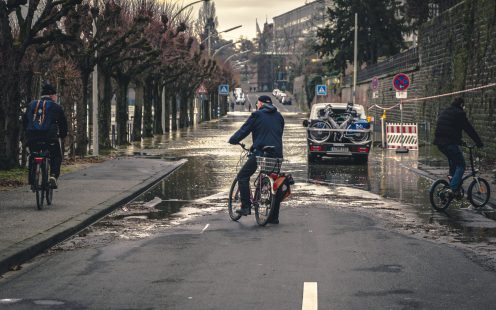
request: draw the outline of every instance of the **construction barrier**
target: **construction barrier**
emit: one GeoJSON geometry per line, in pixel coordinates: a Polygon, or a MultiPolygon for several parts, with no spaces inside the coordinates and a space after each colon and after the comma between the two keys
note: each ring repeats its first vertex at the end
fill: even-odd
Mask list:
{"type": "MultiPolygon", "coordinates": [[[[403,123],[403,147],[410,150],[418,150],[418,125],[414,123],[403,123]]],[[[396,149],[402,147],[401,123],[386,123],[386,129],[387,149],[396,149]]]]}

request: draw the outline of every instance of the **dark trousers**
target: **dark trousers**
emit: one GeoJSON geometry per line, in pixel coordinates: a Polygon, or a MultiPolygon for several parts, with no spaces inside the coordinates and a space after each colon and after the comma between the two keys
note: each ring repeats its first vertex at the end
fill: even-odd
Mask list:
{"type": "Polygon", "coordinates": [[[238,173],[237,177],[240,194],[241,201],[244,208],[251,207],[250,192],[249,185],[250,181],[250,177],[254,174],[257,169],[257,163],[255,155],[250,155],[245,163],[238,173]]]}
{"type": "Polygon", "coordinates": [[[438,145],[438,149],[448,158],[449,168],[449,174],[452,178],[450,183],[450,187],[453,191],[457,191],[460,187],[464,172],[466,166],[463,154],[459,145],[438,145]]]}
{"type": "MultiPolygon", "coordinates": [[[[39,144],[33,143],[28,145],[30,153],[36,152],[40,152],[44,150],[48,150],[50,155],[50,176],[54,176],[54,177],[58,178],[60,174],[60,169],[62,161],[61,147],[59,142],[51,142],[53,143],[39,144]]],[[[33,162],[33,158],[30,157],[30,166],[33,162]]]]}
{"type": "MultiPolygon", "coordinates": [[[[240,194],[240,198],[242,203],[243,208],[251,207],[250,190],[249,185],[250,181],[250,177],[256,172],[257,168],[257,163],[255,155],[250,155],[245,163],[238,173],[237,177],[240,194]]],[[[279,189],[276,194],[276,202],[274,210],[270,220],[278,219],[281,200],[282,200],[283,192],[279,189]]]]}

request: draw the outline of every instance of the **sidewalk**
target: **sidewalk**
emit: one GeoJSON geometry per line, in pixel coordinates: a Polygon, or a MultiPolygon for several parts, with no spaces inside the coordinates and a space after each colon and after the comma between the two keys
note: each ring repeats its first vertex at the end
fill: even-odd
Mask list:
{"type": "Polygon", "coordinates": [[[36,209],[35,194],[31,192],[27,186],[16,190],[0,192],[0,276],[14,266],[24,262],[96,221],[119,206],[128,202],[157,183],[174,170],[182,165],[186,161],[167,161],[155,159],[139,158],[117,158],[60,177],[58,189],[54,191],[53,204],[40,211],[36,209]]]}

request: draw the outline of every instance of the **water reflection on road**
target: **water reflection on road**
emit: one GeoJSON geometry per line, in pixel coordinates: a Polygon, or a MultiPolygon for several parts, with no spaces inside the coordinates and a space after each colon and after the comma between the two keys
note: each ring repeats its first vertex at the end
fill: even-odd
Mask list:
{"type": "MultiPolygon", "coordinates": [[[[309,182],[337,188],[344,186],[371,192],[398,203],[392,208],[377,207],[376,213],[381,209],[398,210],[394,216],[387,215],[389,221],[398,221],[393,226],[410,229],[415,232],[428,231],[437,237],[455,232],[454,239],[462,241],[473,240],[491,240],[496,234],[495,222],[472,210],[455,207],[446,214],[435,213],[431,210],[428,198],[428,191],[431,181],[415,172],[419,162],[429,160],[415,152],[400,155],[392,151],[387,151],[377,148],[373,149],[368,164],[356,164],[345,158],[328,160],[308,166],[306,158],[306,134],[301,124],[305,114],[290,113],[285,115],[286,125],[284,137],[286,162],[283,170],[291,171],[298,185],[309,182]]],[[[228,137],[239,128],[248,116],[248,113],[235,112],[222,119],[179,131],[174,133],[145,140],[141,143],[123,150],[127,154],[139,153],[169,159],[185,158],[189,161],[179,170],[126,207],[113,213],[102,225],[106,226],[113,220],[128,220],[139,230],[141,225],[148,227],[165,225],[163,219],[168,218],[174,221],[186,218],[192,214],[200,214],[206,210],[225,210],[226,194],[236,173],[241,151],[241,148],[227,144],[228,137]]],[[[351,202],[361,191],[340,189],[340,194],[351,202]]],[[[293,201],[290,205],[296,206],[306,198],[302,196],[299,201],[293,201]]],[[[118,225],[129,226],[126,222],[118,225]]]]}

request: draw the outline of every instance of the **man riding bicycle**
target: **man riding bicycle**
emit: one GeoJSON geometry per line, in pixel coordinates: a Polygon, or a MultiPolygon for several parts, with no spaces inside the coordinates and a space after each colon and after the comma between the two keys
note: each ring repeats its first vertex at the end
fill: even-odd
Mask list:
{"type": "MultiPolygon", "coordinates": [[[[251,207],[249,183],[251,177],[257,169],[257,165],[256,156],[264,156],[263,148],[266,146],[274,146],[274,151],[266,156],[277,158],[283,158],[283,148],[282,139],[284,127],[284,119],[275,106],[273,106],[271,98],[264,95],[259,97],[256,105],[257,111],[253,112],[242,126],[229,140],[229,144],[237,144],[245,138],[251,133],[253,141],[252,147],[252,151],[246,162],[237,175],[237,179],[239,184],[240,198],[242,205],[240,209],[236,210],[237,213],[245,216],[250,214],[251,207]]],[[[269,223],[278,223],[279,207],[274,208],[273,218],[269,219],[269,223]]]]}
{"type": "Polygon", "coordinates": [[[451,197],[460,195],[460,187],[465,168],[465,161],[460,146],[462,143],[462,129],[466,132],[479,148],[484,146],[481,139],[467,118],[464,108],[464,99],[460,97],[454,99],[450,106],[440,113],[437,122],[434,143],[438,148],[448,159],[449,166],[450,190],[448,193],[451,197]]]}
{"type": "MultiPolygon", "coordinates": [[[[52,188],[57,188],[57,180],[60,174],[60,170],[62,159],[61,147],[59,142],[59,138],[64,139],[67,135],[67,121],[62,107],[56,103],[57,99],[57,93],[55,88],[49,84],[45,84],[42,88],[41,97],[39,100],[35,100],[30,103],[23,117],[23,126],[26,130],[27,146],[30,152],[39,152],[44,150],[48,150],[50,157],[50,177],[49,181],[52,188]]],[[[30,172],[29,184],[33,185],[33,180],[30,172]]],[[[32,171],[32,160],[30,157],[29,169],[32,171]]]]}

